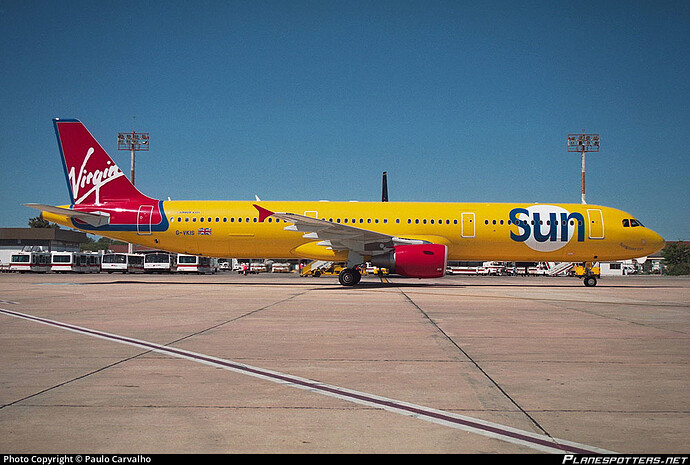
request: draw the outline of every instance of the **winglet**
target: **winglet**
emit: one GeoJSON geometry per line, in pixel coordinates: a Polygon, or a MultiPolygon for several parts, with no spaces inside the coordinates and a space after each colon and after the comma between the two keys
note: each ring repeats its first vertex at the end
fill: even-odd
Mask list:
{"type": "Polygon", "coordinates": [[[275,213],[255,204],[252,205],[258,210],[259,214],[259,222],[263,222],[267,217],[271,216],[275,213]]]}

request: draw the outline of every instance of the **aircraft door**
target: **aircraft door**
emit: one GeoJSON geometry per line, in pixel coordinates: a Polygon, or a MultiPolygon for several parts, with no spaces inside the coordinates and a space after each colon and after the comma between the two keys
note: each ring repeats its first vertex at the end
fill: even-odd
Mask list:
{"type": "Polygon", "coordinates": [[[475,212],[463,212],[461,215],[461,237],[466,238],[475,238],[475,212]]]}
{"type": "Polygon", "coordinates": [[[152,235],[151,225],[152,219],[153,206],[147,205],[143,205],[139,207],[137,218],[137,231],[138,235],[152,235]]]}
{"type": "Polygon", "coordinates": [[[604,223],[602,211],[598,209],[588,209],[587,212],[589,222],[588,227],[589,234],[588,235],[589,239],[604,239],[604,223]]]}

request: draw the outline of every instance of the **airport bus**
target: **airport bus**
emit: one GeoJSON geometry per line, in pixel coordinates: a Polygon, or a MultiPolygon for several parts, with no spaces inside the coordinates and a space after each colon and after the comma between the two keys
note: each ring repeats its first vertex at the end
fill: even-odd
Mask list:
{"type": "Polygon", "coordinates": [[[147,273],[168,273],[174,271],[176,263],[176,254],[164,252],[153,252],[145,255],[144,264],[144,271],[147,273]]]}
{"type": "Polygon", "coordinates": [[[51,271],[56,272],[98,273],[101,269],[101,256],[95,253],[79,252],[68,252],[52,252],[51,257],[51,271]]]}
{"type": "Polygon", "coordinates": [[[103,255],[101,266],[101,270],[110,273],[116,272],[129,273],[144,273],[144,256],[140,254],[116,253],[107,253],[103,255]]]}
{"type": "Polygon", "coordinates": [[[211,257],[204,257],[193,255],[178,254],[177,259],[177,264],[175,268],[175,272],[186,273],[213,273],[214,271],[212,265],[211,257]]]}
{"type": "Polygon", "coordinates": [[[10,255],[11,256],[9,271],[26,272],[35,272],[44,273],[49,271],[51,262],[50,253],[46,252],[30,251],[25,251],[10,255]]]}

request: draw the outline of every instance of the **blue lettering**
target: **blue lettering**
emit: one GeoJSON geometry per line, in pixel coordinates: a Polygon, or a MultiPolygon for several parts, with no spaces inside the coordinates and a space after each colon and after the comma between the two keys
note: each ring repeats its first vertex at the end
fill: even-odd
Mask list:
{"type": "Polygon", "coordinates": [[[510,220],[518,229],[518,233],[511,231],[510,234],[511,239],[518,242],[525,242],[533,235],[536,242],[540,243],[549,242],[568,242],[570,238],[569,227],[570,221],[577,229],[577,242],[583,242],[585,234],[584,227],[585,222],[582,214],[577,212],[569,213],[560,213],[560,221],[558,220],[559,214],[552,212],[548,213],[549,219],[547,222],[548,230],[545,234],[542,230],[542,215],[546,212],[531,212],[534,228],[532,228],[529,221],[518,218],[520,214],[530,217],[530,211],[524,208],[515,208],[510,211],[509,216],[510,220]],[[560,222],[560,238],[558,232],[558,226],[560,222]]]}
{"type": "Polygon", "coordinates": [[[550,219],[548,223],[550,225],[548,234],[543,235],[541,231],[541,222],[540,213],[536,212],[533,214],[535,225],[534,232],[534,236],[537,242],[545,242],[548,240],[553,241],[557,241],[557,228],[555,223],[557,217],[555,213],[549,213],[549,217],[550,219]]]}
{"type": "Polygon", "coordinates": [[[522,234],[518,235],[511,231],[510,235],[511,239],[515,241],[522,242],[526,241],[529,237],[531,233],[531,229],[528,223],[519,219],[518,220],[518,215],[522,213],[522,214],[529,215],[528,210],[521,208],[517,208],[510,211],[509,216],[511,222],[516,225],[523,230],[522,234]]]}
{"type": "Polygon", "coordinates": [[[584,242],[584,218],[582,214],[574,212],[566,216],[566,213],[561,213],[561,241],[569,241],[568,227],[568,223],[572,220],[577,227],[578,235],[577,242],[584,242]]]}

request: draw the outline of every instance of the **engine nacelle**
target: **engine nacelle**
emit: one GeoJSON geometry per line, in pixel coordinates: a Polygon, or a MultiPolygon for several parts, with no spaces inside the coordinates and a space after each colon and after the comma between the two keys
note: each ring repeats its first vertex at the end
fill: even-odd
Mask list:
{"type": "Polygon", "coordinates": [[[415,244],[411,245],[405,245],[395,246],[393,251],[372,257],[371,261],[372,265],[383,268],[387,268],[390,272],[409,277],[426,278],[435,278],[442,277],[445,273],[447,261],[447,246],[440,244],[415,244]]]}

